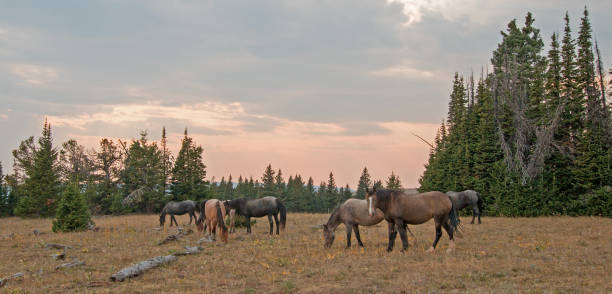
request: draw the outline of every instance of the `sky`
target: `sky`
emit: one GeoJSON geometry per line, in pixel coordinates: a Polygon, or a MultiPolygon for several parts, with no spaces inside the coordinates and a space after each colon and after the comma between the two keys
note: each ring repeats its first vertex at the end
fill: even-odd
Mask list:
{"type": "Polygon", "coordinates": [[[612,1],[562,1],[408,0],[261,1],[116,0],[98,1],[0,1],[0,157],[5,173],[10,172],[13,160],[11,153],[26,137],[40,135],[45,117],[51,122],[55,146],[71,138],[90,148],[95,148],[101,138],[129,140],[139,137],[140,131],[146,130],[152,140],[160,140],[162,125],[167,128],[170,148],[177,154],[185,127],[198,145],[202,145],[209,179],[232,175],[235,181],[239,175],[259,179],[268,163],[286,178],[297,173],[321,182],[333,171],[337,185],[355,186],[365,165],[374,179],[386,179],[392,172],[399,175],[404,187],[417,187],[429,153],[429,147],[412,133],[431,141],[445,116],[454,73],[479,75],[485,69],[507,23],[515,17],[521,24],[526,13],[531,10],[546,44],[553,32],[563,32],[563,14],[569,11],[574,37],[585,5],[589,7],[591,23],[607,69],[612,63],[612,1]]]}

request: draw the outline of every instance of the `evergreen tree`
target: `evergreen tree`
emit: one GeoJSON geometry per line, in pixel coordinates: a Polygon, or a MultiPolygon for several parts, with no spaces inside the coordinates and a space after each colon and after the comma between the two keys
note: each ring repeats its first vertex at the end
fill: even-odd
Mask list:
{"type": "Polygon", "coordinates": [[[352,198],[353,195],[350,188],[348,184],[346,184],[346,185],[343,192],[341,201],[339,201],[339,203],[343,203],[345,201],[350,198],[352,198]]]}
{"type": "MultiPolygon", "coordinates": [[[[100,174],[97,185],[97,192],[92,198],[88,199],[91,207],[99,206],[99,211],[103,213],[107,213],[111,212],[117,214],[123,211],[120,205],[120,193],[118,193],[117,183],[120,172],[121,154],[118,149],[118,147],[112,140],[105,138],[100,140],[99,145],[100,151],[94,153],[94,163],[96,171],[100,174]],[[115,204],[114,212],[110,208],[114,200],[115,204]]],[[[97,211],[98,209],[93,210],[97,211]]]]}
{"type": "MultiPolygon", "coordinates": [[[[52,142],[51,125],[45,120],[42,136],[38,141],[38,148],[33,149],[31,162],[21,162],[25,169],[25,175],[24,190],[15,209],[15,214],[22,216],[49,216],[55,214],[56,201],[59,197],[60,187],[58,165],[58,151],[52,147],[52,142]]],[[[15,155],[17,161],[24,160],[15,155]]],[[[15,151],[12,154],[17,155],[15,151]]]]}
{"type": "Polygon", "coordinates": [[[12,213],[12,209],[9,208],[8,203],[8,195],[6,187],[4,180],[4,175],[2,169],[2,165],[0,161],[0,217],[9,215],[12,213]]]}
{"type": "Polygon", "coordinates": [[[376,190],[384,189],[384,186],[381,180],[375,180],[373,184],[373,189],[376,190]]]}
{"type": "Polygon", "coordinates": [[[162,153],[156,143],[149,143],[146,131],[141,131],[139,140],[133,140],[128,148],[122,143],[126,153],[124,157],[124,169],[120,172],[121,183],[121,187],[125,196],[131,196],[126,201],[135,211],[150,213],[160,210],[166,202],[161,191],[163,182],[162,159],[162,153]]]}
{"type": "Polygon", "coordinates": [[[56,216],[52,228],[53,232],[61,232],[82,231],[87,229],[90,223],[92,223],[88,208],[86,204],[83,195],[80,193],[77,182],[68,185],[59,202],[57,208],[56,216]]]}
{"type": "MultiPolygon", "coordinates": [[[[195,145],[192,138],[188,136],[186,128],[185,130],[181,145],[181,148],[176,159],[172,170],[171,191],[174,200],[180,201],[189,199],[194,200],[206,197],[207,186],[205,181],[206,173],[206,166],[203,162],[203,147],[195,145]]],[[[164,167],[163,162],[163,152],[160,152],[160,170],[163,184],[164,179],[163,171],[164,167]]]]}
{"type": "Polygon", "coordinates": [[[277,192],[277,187],[275,181],[275,172],[272,168],[270,163],[264,172],[261,179],[263,185],[262,190],[262,194],[268,196],[278,196],[276,192],[277,192]]]}
{"type": "Polygon", "coordinates": [[[172,169],[173,169],[172,156],[167,146],[167,140],[166,129],[163,125],[162,131],[162,135],[160,145],[162,156],[162,181],[163,181],[162,185],[162,189],[163,197],[166,197],[167,192],[172,169]]]}
{"type": "Polygon", "coordinates": [[[316,202],[316,190],[314,186],[314,181],[311,176],[309,178],[306,185],[306,186],[303,198],[305,200],[303,200],[305,204],[305,211],[310,212],[315,212],[317,211],[316,202]]]}
{"type": "Polygon", "coordinates": [[[576,63],[575,42],[572,37],[569,16],[567,12],[564,19],[565,23],[564,33],[562,41],[561,54],[561,81],[560,85],[561,91],[561,95],[565,100],[567,105],[561,117],[560,128],[556,135],[559,139],[570,144],[567,149],[571,150],[575,149],[576,137],[582,130],[582,122],[581,117],[584,112],[584,108],[581,97],[578,93],[576,63]]]}
{"type": "Polygon", "coordinates": [[[285,183],[283,178],[281,169],[279,169],[275,177],[275,189],[276,191],[274,195],[281,198],[282,199],[284,199],[286,195],[285,196],[286,188],[286,183],[285,183]]]}
{"type": "Polygon", "coordinates": [[[328,179],[327,185],[326,186],[325,203],[325,207],[330,209],[334,208],[340,198],[338,189],[336,185],[334,176],[332,172],[330,172],[328,179]]]}
{"type": "Polygon", "coordinates": [[[371,178],[366,167],[365,166],[360,177],[358,184],[356,195],[357,198],[361,199],[365,199],[366,193],[366,191],[372,184],[371,178]]]}
{"type": "Polygon", "coordinates": [[[390,176],[387,178],[386,183],[386,189],[401,190],[402,188],[401,182],[399,178],[399,176],[395,175],[393,171],[390,176]]]}

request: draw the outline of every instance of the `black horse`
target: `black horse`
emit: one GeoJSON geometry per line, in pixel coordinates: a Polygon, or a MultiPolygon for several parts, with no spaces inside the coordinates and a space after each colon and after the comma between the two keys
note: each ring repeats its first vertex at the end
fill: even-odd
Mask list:
{"type": "Polygon", "coordinates": [[[473,213],[473,217],[471,223],[473,225],[476,215],[478,218],[478,223],[481,224],[481,216],[483,209],[483,201],[481,196],[478,192],[471,190],[464,190],[466,191],[458,192],[450,191],[446,193],[450,198],[453,203],[453,205],[458,211],[466,207],[471,206],[473,213]]]}
{"type": "Polygon", "coordinates": [[[270,228],[270,234],[273,235],[273,222],[272,217],[274,217],[274,221],[276,224],[276,234],[279,234],[279,221],[278,216],[280,213],[280,229],[284,230],[286,222],[286,210],[284,205],[275,197],[268,196],[258,199],[239,198],[225,202],[231,209],[235,209],[237,214],[246,217],[247,233],[251,233],[250,218],[253,217],[262,217],[267,215],[268,217],[270,228]]]}
{"type": "Polygon", "coordinates": [[[160,226],[163,226],[165,222],[165,218],[166,214],[170,215],[171,220],[170,227],[173,223],[178,226],[178,224],[174,216],[175,215],[182,215],[188,213],[190,218],[190,226],[192,222],[192,218],[196,220],[196,223],[198,223],[198,219],[195,214],[195,211],[201,211],[195,201],[189,200],[179,202],[171,201],[166,204],[162,210],[160,216],[160,226]]]}

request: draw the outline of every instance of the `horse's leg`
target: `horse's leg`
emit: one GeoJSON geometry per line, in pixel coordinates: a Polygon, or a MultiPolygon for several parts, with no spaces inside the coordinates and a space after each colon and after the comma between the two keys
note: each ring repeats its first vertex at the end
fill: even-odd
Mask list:
{"type": "Polygon", "coordinates": [[[192,223],[192,216],[193,212],[189,212],[188,215],[189,213],[190,222],[189,220],[189,225],[193,224],[192,223]]]}
{"type": "Polygon", "coordinates": [[[276,227],[276,234],[279,235],[279,225],[278,214],[274,214],[273,217],[274,215],[274,219],[276,227]]]}
{"type": "Polygon", "coordinates": [[[398,230],[399,232],[402,243],[402,247],[403,245],[402,251],[405,251],[408,247],[408,242],[406,232],[406,226],[403,220],[404,219],[397,219],[395,220],[397,232],[398,230]]]}
{"type": "Polygon", "coordinates": [[[393,222],[389,222],[388,220],[389,243],[388,244],[387,251],[389,252],[393,250],[395,240],[397,233],[395,229],[395,225],[393,222]]]}
{"type": "Polygon", "coordinates": [[[481,216],[482,212],[478,207],[477,205],[476,208],[475,208],[478,215],[477,218],[478,216],[478,224],[481,224],[481,216]]]}
{"type": "Polygon", "coordinates": [[[360,247],[364,247],[364,246],[361,240],[359,231],[358,226],[359,225],[354,224],[353,227],[354,232],[355,230],[355,235],[357,240],[360,247]]]}
{"type": "Polygon", "coordinates": [[[441,219],[438,217],[434,217],[435,223],[436,236],[434,241],[432,247],[427,250],[427,252],[433,252],[442,234],[441,229],[441,219]]]}
{"type": "Polygon", "coordinates": [[[250,218],[249,216],[246,217],[247,227],[247,234],[250,234],[251,233],[251,229],[250,218]]]}
{"type": "Polygon", "coordinates": [[[472,211],[473,209],[472,215],[473,213],[472,217],[471,224],[474,224],[474,221],[477,214],[478,209],[476,205],[472,205],[472,211]]]}
{"type": "Polygon", "coordinates": [[[216,241],[216,229],[218,220],[213,220],[212,222],[211,220],[212,236],[212,240],[215,241],[216,241]]]}
{"type": "Polygon", "coordinates": [[[347,239],[347,247],[345,248],[350,248],[351,246],[351,239],[352,229],[352,225],[348,224],[345,223],[347,239]]]}
{"type": "Polygon", "coordinates": [[[175,224],[177,227],[178,225],[178,224],[176,220],[174,215],[172,213],[171,218],[171,224],[173,220],[175,224]]]}
{"type": "Polygon", "coordinates": [[[273,235],[273,222],[272,215],[270,214],[268,214],[268,217],[270,229],[269,234],[272,235],[273,235]]]}
{"type": "Polygon", "coordinates": [[[453,230],[450,225],[448,221],[447,221],[443,223],[443,226],[448,235],[450,240],[449,245],[449,247],[446,252],[449,253],[451,253],[455,248],[453,232],[453,230]]]}

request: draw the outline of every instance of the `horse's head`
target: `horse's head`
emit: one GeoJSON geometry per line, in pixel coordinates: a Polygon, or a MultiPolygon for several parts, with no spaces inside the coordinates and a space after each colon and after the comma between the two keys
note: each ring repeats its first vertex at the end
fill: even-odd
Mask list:
{"type": "Polygon", "coordinates": [[[330,248],[333,243],[335,236],[334,232],[331,230],[327,224],[324,224],[322,225],[323,229],[323,234],[325,242],[324,244],[325,248],[330,248]]]}
{"type": "Polygon", "coordinates": [[[201,217],[196,221],[196,226],[198,231],[201,232],[204,230],[204,222],[201,217]]]}
{"type": "MultiPolygon", "coordinates": [[[[220,232],[221,238],[223,242],[227,244],[228,242],[228,237],[229,233],[228,229],[221,229],[220,232]]],[[[222,219],[221,221],[223,221],[222,219]]]]}
{"type": "Polygon", "coordinates": [[[377,202],[376,187],[371,190],[367,188],[366,189],[366,199],[368,206],[368,214],[371,218],[375,214],[377,206],[377,202]]]}

